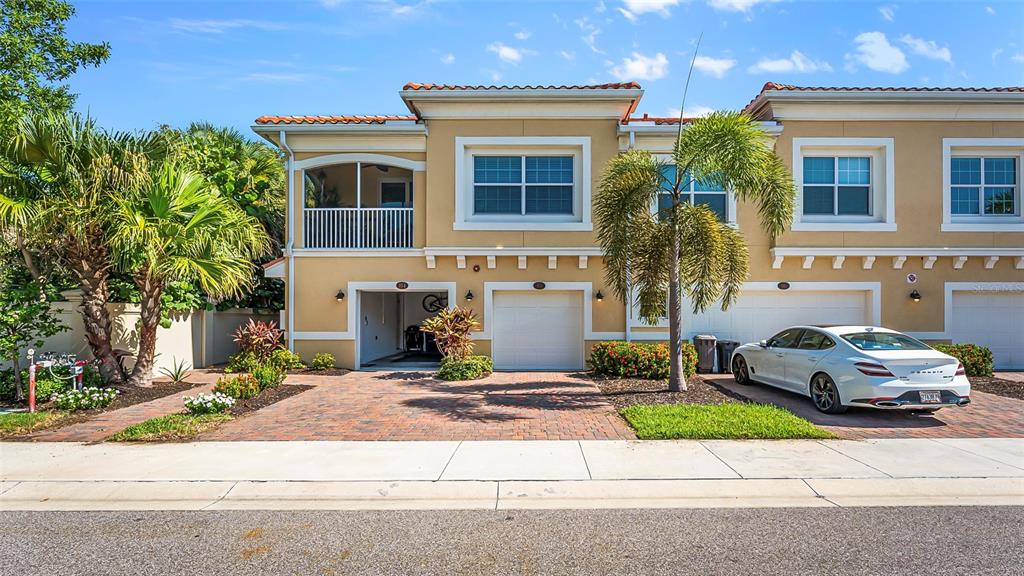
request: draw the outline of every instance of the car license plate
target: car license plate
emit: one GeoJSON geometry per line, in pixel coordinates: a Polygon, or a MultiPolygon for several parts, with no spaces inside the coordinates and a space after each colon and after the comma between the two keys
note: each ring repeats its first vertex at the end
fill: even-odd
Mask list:
{"type": "Polygon", "coordinates": [[[941,397],[940,392],[936,391],[920,391],[920,398],[922,403],[941,403],[941,397]]]}

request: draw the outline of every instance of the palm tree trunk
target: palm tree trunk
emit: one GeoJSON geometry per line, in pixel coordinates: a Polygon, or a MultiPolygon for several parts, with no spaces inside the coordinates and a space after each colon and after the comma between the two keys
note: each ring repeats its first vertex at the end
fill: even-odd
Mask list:
{"type": "Polygon", "coordinates": [[[148,268],[144,267],[135,277],[135,282],[140,294],[139,344],[136,362],[128,381],[130,385],[141,386],[150,386],[152,381],[154,364],[157,332],[161,314],[161,298],[164,286],[162,281],[156,279],[151,276],[148,268]]]}
{"type": "Polygon", "coordinates": [[[679,232],[675,224],[672,228],[672,243],[671,248],[672,252],[670,260],[669,299],[670,340],[669,344],[670,358],[669,390],[675,392],[687,389],[685,377],[682,367],[681,338],[681,328],[682,320],[680,290],[680,254],[681,250],[679,232]]]}
{"type": "Polygon", "coordinates": [[[101,242],[92,242],[90,246],[83,248],[73,244],[69,251],[69,266],[77,277],[82,293],[81,311],[87,341],[94,357],[98,362],[98,369],[105,382],[109,384],[121,384],[125,379],[113,350],[111,338],[111,323],[107,303],[107,281],[109,270],[107,252],[101,242]]]}

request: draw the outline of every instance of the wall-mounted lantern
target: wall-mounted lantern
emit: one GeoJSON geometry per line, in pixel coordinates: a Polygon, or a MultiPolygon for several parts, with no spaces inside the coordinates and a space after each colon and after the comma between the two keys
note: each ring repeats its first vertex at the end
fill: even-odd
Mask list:
{"type": "Polygon", "coordinates": [[[468,290],[465,296],[465,300],[467,301],[471,301],[474,299],[474,295],[471,290],[468,290]]]}
{"type": "Polygon", "coordinates": [[[345,295],[344,291],[340,290],[336,293],[336,300],[339,302],[343,301],[345,297],[345,295]]]}
{"type": "Polygon", "coordinates": [[[603,301],[604,297],[604,296],[601,290],[599,289],[595,295],[595,299],[599,302],[603,301]]]}
{"type": "Polygon", "coordinates": [[[915,289],[909,295],[910,299],[915,302],[920,302],[921,300],[921,295],[919,291],[915,289]]]}

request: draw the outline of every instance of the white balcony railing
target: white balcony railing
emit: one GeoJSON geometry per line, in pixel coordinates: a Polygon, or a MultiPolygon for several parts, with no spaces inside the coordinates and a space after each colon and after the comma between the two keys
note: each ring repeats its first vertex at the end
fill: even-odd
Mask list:
{"type": "Polygon", "coordinates": [[[304,244],[305,248],[355,248],[376,249],[413,248],[413,208],[306,208],[303,212],[303,222],[304,244]]]}

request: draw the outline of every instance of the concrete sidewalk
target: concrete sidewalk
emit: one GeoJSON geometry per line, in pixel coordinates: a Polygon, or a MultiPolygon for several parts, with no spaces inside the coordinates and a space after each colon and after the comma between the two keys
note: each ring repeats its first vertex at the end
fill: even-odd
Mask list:
{"type": "Polygon", "coordinates": [[[912,505],[1024,505],[1024,439],[904,439],[860,441],[760,441],[312,442],[247,442],[135,445],[118,444],[0,443],[0,510],[31,509],[358,509],[531,508],[912,505]]]}

